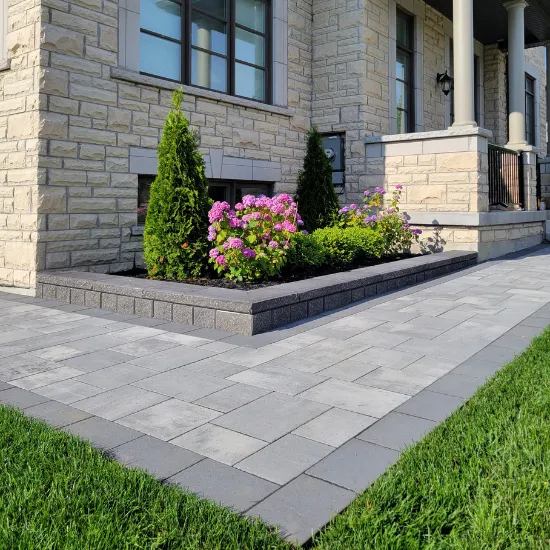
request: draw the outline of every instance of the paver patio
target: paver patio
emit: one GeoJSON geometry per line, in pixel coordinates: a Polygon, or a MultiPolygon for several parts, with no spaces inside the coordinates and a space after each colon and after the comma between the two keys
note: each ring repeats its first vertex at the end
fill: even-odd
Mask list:
{"type": "Polygon", "coordinates": [[[550,247],[546,246],[363,302],[317,318],[257,336],[248,337],[153,319],[145,319],[0,292],[0,402],[21,408],[29,414],[111,451],[120,462],[148,469],[152,474],[282,528],[283,535],[303,543],[400,457],[400,452],[450,415],[490,377],[550,324],[550,247]]]}

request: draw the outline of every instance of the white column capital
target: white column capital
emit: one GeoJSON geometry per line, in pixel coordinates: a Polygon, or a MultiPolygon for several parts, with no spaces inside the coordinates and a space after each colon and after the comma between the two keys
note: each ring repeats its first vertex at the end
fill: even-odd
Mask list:
{"type": "Polygon", "coordinates": [[[528,2],[524,0],[508,0],[503,3],[503,4],[506,9],[509,10],[516,8],[519,8],[524,9],[529,6],[528,2]]]}

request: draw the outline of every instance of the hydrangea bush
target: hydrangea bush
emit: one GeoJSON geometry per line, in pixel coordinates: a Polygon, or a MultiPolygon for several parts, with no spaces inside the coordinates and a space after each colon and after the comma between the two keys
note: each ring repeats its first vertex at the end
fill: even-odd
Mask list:
{"type": "Polygon", "coordinates": [[[279,274],[286,260],[286,252],[290,245],[291,236],[297,232],[303,223],[297,211],[297,205],[288,194],[281,194],[272,198],[261,196],[246,195],[232,210],[227,202],[215,202],[209,213],[210,224],[207,239],[215,245],[209,252],[210,260],[218,274],[241,281],[268,278],[279,274]]]}
{"type": "Polygon", "coordinates": [[[410,250],[413,242],[417,242],[422,231],[418,229],[412,229],[404,215],[400,213],[399,207],[402,191],[402,185],[397,185],[389,201],[384,205],[385,190],[377,186],[374,193],[368,190],[364,192],[363,204],[346,206],[339,210],[340,218],[338,226],[343,228],[348,227],[369,227],[377,231],[384,240],[384,256],[396,256],[410,250]]]}

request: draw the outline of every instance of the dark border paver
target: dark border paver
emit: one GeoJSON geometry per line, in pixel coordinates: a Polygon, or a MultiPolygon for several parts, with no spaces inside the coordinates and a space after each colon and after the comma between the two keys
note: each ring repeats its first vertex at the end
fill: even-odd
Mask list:
{"type": "Polygon", "coordinates": [[[59,428],[90,418],[91,415],[75,408],[53,401],[48,401],[25,409],[25,414],[44,421],[53,426],[59,428]]]}
{"type": "Polygon", "coordinates": [[[468,399],[474,395],[478,388],[484,384],[484,381],[478,378],[457,374],[453,372],[443,376],[433,383],[428,389],[430,391],[460,398],[468,399]]]}
{"type": "Polygon", "coordinates": [[[268,497],[249,511],[247,515],[254,517],[260,517],[269,524],[278,526],[283,537],[300,542],[304,542],[330,521],[332,517],[344,509],[355,496],[353,492],[307,475],[301,475],[268,497]]]}
{"type": "Polygon", "coordinates": [[[22,409],[24,409],[49,401],[49,399],[26,390],[15,387],[13,387],[0,392],[0,404],[2,404],[22,409]]]}
{"type": "Polygon", "coordinates": [[[154,476],[162,480],[172,476],[205,458],[199,454],[189,451],[147,435],[145,435],[113,448],[111,451],[117,460],[126,465],[133,467],[145,469],[154,476]]]}
{"type": "Polygon", "coordinates": [[[207,458],[200,462],[167,479],[169,483],[174,483],[201,496],[215,501],[241,512],[246,511],[280,487],[276,484],[207,458]]]}
{"type": "Polygon", "coordinates": [[[391,449],[353,438],[341,447],[312,467],[306,473],[357,493],[363,491],[374,481],[391,465],[398,459],[399,453],[391,449]]]}
{"type": "Polygon", "coordinates": [[[89,418],[68,426],[64,428],[64,431],[89,441],[95,446],[101,449],[107,450],[142,436],[142,433],[107,420],[93,416],[89,418]]]}
{"type": "Polygon", "coordinates": [[[429,420],[396,412],[391,412],[373,425],[357,436],[358,439],[395,450],[400,451],[420,440],[430,431],[437,426],[436,422],[429,420]]]}
{"type": "Polygon", "coordinates": [[[399,412],[416,416],[437,422],[442,422],[464,403],[464,400],[458,397],[432,392],[428,390],[424,390],[397,408],[395,412],[399,412]]]}

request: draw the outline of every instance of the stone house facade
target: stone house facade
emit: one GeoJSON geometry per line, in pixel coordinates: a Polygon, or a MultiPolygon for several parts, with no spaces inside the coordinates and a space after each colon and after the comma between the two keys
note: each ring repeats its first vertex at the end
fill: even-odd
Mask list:
{"type": "MultiPolygon", "coordinates": [[[[451,0],[197,0],[21,0],[2,0],[0,41],[0,285],[33,293],[37,272],[52,269],[118,272],[141,264],[141,231],[137,211],[139,197],[156,172],[156,150],[174,89],[184,88],[184,111],[198,134],[214,196],[232,199],[246,192],[292,191],[303,160],[306,135],[313,123],[343,147],[342,185],[337,186],[342,202],[357,201],[368,186],[403,184],[412,223],[430,229],[432,213],[447,214],[436,225],[443,247],[481,250],[481,243],[496,234],[487,199],[487,144],[509,144],[509,56],[507,7],[488,8],[482,1],[466,0],[479,24],[470,35],[452,22],[451,0]],[[469,38],[473,49],[472,92],[477,127],[451,127],[462,108],[464,65],[453,66],[459,48],[469,38]],[[437,76],[446,72],[454,77],[455,91],[445,96],[437,76]],[[497,20],[490,32],[480,18],[497,20]]],[[[533,81],[532,147],[525,148],[527,197],[535,187],[536,158],[546,159],[547,81],[543,43],[550,39],[549,26],[535,24],[550,12],[525,6],[524,38],[521,47],[525,72],[533,81]]],[[[542,240],[544,226],[542,212],[510,212],[498,220],[500,245],[494,249],[501,253],[542,240]]],[[[550,197],[550,163],[546,185],[550,197]]]]}

